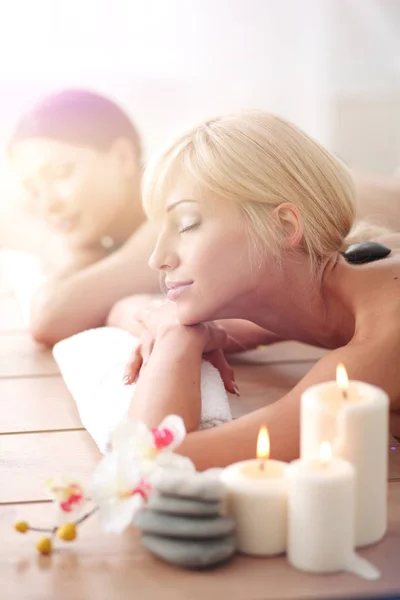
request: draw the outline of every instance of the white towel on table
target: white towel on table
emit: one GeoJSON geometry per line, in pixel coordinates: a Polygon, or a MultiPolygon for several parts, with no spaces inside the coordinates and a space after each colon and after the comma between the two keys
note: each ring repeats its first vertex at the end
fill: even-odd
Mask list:
{"type": "MultiPolygon", "coordinates": [[[[135,390],[135,385],[124,385],[123,376],[126,364],[137,341],[136,337],[125,331],[111,327],[103,327],[79,333],[56,344],[53,349],[53,355],[59,367],[65,383],[76,403],[82,423],[92,437],[102,453],[106,452],[113,429],[126,415],[135,390]]],[[[227,422],[232,418],[227,395],[219,373],[209,362],[203,360],[201,371],[201,392],[202,404],[200,429],[211,427],[227,422]]]]}

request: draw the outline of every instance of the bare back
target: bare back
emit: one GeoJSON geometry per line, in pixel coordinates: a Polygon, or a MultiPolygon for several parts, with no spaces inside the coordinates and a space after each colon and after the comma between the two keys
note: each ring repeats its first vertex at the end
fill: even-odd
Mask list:
{"type": "Polygon", "coordinates": [[[349,343],[330,352],[318,362],[297,387],[297,393],[314,383],[334,377],[335,369],[338,362],[344,362],[351,379],[363,380],[383,388],[389,394],[391,402],[391,410],[400,411],[400,382],[398,366],[398,358],[400,354],[400,233],[375,240],[385,244],[392,249],[391,254],[384,259],[362,265],[348,265],[348,280],[352,282],[352,292],[362,299],[355,315],[355,330],[354,335],[349,343]]]}

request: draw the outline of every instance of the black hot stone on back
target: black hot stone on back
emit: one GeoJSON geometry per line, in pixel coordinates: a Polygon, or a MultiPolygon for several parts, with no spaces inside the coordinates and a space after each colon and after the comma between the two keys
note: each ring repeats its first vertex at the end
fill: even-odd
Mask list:
{"type": "Polygon", "coordinates": [[[362,264],[372,262],[386,257],[391,253],[391,249],[377,242],[364,242],[352,245],[342,254],[348,262],[354,264],[362,264]]]}

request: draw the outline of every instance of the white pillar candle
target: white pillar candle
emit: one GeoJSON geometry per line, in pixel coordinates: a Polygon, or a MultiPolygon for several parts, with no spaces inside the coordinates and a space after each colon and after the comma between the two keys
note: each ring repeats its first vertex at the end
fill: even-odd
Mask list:
{"type": "Polygon", "coordinates": [[[333,454],[352,463],[356,471],[355,518],[355,541],[357,548],[378,542],[384,535],[387,529],[387,497],[389,402],[387,394],[381,389],[363,382],[351,381],[341,387],[334,381],[311,386],[303,393],[301,401],[301,459],[317,458],[321,441],[327,441],[332,444],[333,454]]]}
{"type": "Polygon", "coordinates": [[[287,470],[288,490],[288,531],[287,554],[289,562],[298,569],[316,573],[327,573],[347,570],[354,553],[354,502],[355,470],[348,461],[328,457],[315,460],[297,460],[292,462],[287,470]]]}
{"type": "Polygon", "coordinates": [[[269,454],[269,439],[267,452],[259,452],[260,440],[265,428],[260,431],[257,455],[262,458],[240,462],[227,467],[222,474],[222,481],[225,487],[227,495],[227,510],[234,517],[236,524],[237,546],[238,551],[247,554],[261,556],[270,556],[284,553],[286,549],[287,531],[287,481],[285,477],[285,473],[288,467],[287,463],[266,458],[269,454]]]}

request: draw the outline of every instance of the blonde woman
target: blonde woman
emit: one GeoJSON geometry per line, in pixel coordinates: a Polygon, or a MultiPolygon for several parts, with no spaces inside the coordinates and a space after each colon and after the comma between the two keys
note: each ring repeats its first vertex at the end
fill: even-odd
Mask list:
{"type": "MultiPolygon", "coordinates": [[[[299,455],[299,402],[301,394],[310,385],[331,379],[339,362],[344,362],[350,376],[383,387],[390,396],[392,411],[400,410],[400,381],[398,375],[398,359],[400,348],[400,259],[396,249],[384,259],[361,265],[347,263],[341,252],[363,232],[352,232],[354,217],[353,180],[346,168],[315,141],[283,119],[264,113],[245,112],[204,123],[176,142],[147,171],[144,187],[144,208],[151,218],[161,221],[161,231],[149,265],[165,276],[169,299],[161,305],[141,310],[137,318],[144,332],[141,345],[128,368],[128,377],[130,381],[141,371],[129,416],[143,420],[153,427],[168,413],[179,413],[183,418],[190,433],[179,451],[191,458],[200,470],[253,457],[255,439],[262,423],[269,427],[274,458],[289,460],[299,455]],[[213,320],[240,319],[252,322],[258,343],[284,339],[297,340],[330,350],[290,392],[275,403],[217,428],[198,432],[200,409],[200,364],[203,355],[209,353],[222,364],[221,352],[233,342],[213,320]]],[[[374,231],[368,228],[367,237],[373,237],[374,231]]]]}

